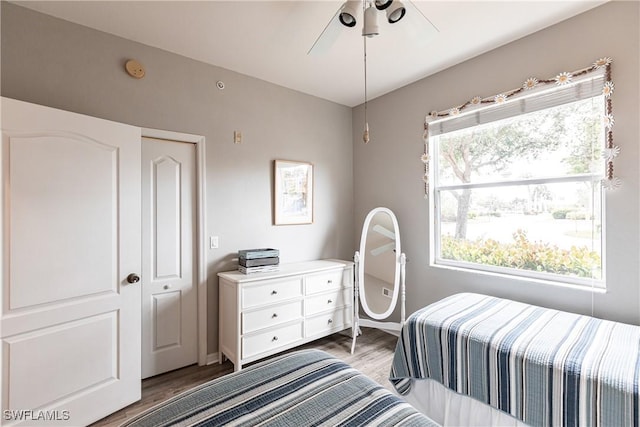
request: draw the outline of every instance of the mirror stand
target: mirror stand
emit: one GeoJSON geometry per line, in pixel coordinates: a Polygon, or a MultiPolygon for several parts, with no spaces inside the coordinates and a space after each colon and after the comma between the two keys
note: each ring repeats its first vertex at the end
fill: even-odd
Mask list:
{"type": "Polygon", "coordinates": [[[380,329],[395,336],[399,336],[405,321],[405,302],[406,298],[405,285],[405,273],[406,257],[403,252],[397,259],[399,270],[399,283],[400,287],[399,291],[400,303],[400,322],[384,322],[365,318],[361,319],[359,313],[360,290],[359,275],[360,254],[357,250],[354,255],[355,271],[354,308],[352,328],[352,339],[351,354],[354,354],[357,336],[361,334],[360,326],[380,329]]]}

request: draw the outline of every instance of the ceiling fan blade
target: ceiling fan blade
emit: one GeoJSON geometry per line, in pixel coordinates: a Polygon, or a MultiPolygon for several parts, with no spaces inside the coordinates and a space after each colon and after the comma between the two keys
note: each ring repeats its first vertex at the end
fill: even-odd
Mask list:
{"type": "Polygon", "coordinates": [[[330,48],[331,48],[339,36],[343,28],[343,27],[337,18],[343,6],[341,5],[330,20],[307,53],[307,55],[312,54],[322,54],[327,53],[330,48]]]}
{"type": "Polygon", "coordinates": [[[377,224],[371,229],[376,232],[390,239],[395,240],[395,233],[392,231],[378,224],[377,224]]]}
{"type": "Polygon", "coordinates": [[[395,242],[391,242],[389,243],[381,246],[371,250],[370,253],[373,256],[378,256],[386,252],[394,250],[395,246],[395,242]]]}
{"type": "Polygon", "coordinates": [[[402,0],[407,9],[406,14],[403,20],[397,24],[393,24],[399,27],[401,26],[408,36],[419,40],[422,42],[426,42],[433,38],[439,31],[434,25],[411,0],[402,0]]]}

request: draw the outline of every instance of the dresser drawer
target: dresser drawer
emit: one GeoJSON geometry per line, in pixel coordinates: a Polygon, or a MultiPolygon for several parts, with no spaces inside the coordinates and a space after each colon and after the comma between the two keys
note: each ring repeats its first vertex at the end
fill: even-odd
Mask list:
{"type": "Polygon", "coordinates": [[[305,337],[307,338],[319,335],[326,335],[331,332],[335,332],[344,329],[351,324],[351,319],[352,315],[351,313],[352,307],[349,306],[332,312],[316,316],[306,319],[305,324],[305,337]]]}
{"type": "Polygon", "coordinates": [[[242,308],[245,309],[275,303],[302,296],[302,278],[298,278],[286,280],[287,279],[265,282],[259,285],[247,286],[242,289],[242,308]]]}
{"type": "Polygon", "coordinates": [[[348,284],[343,283],[343,270],[337,270],[320,274],[310,275],[305,278],[305,294],[309,295],[339,289],[348,284]]]}
{"type": "Polygon", "coordinates": [[[250,335],[242,338],[242,358],[248,358],[263,353],[269,352],[283,346],[294,343],[303,339],[303,322],[301,321],[296,323],[260,333],[250,335]]]}
{"type": "Polygon", "coordinates": [[[301,319],[303,314],[302,312],[303,304],[302,300],[279,304],[242,313],[242,334],[247,333],[289,322],[297,319],[301,319]]]}
{"type": "Polygon", "coordinates": [[[347,305],[351,305],[351,302],[349,298],[350,293],[351,293],[349,289],[341,289],[318,295],[307,297],[304,302],[305,308],[305,316],[315,315],[324,311],[330,310],[347,305]]]}

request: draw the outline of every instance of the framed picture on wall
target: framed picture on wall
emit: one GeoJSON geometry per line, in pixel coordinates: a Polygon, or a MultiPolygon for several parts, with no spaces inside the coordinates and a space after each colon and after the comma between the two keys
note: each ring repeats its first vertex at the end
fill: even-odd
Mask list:
{"type": "Polygon", "coordinates": [[[304,162],[284,160],[274,160],[274,225],[311,224],[313,221],[313,165],[308,162],[304,162]]]}

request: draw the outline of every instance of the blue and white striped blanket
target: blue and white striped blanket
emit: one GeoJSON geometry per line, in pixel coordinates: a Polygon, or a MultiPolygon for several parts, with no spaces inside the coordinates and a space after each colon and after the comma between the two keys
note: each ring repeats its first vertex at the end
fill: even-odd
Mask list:
{"type": "Polygon", "coordinates": [[[305,350],[277,357],[226,376],[218,378],[174,397],[149,410],[126,421],[121,427],[202,426],[289,426],[293,427],[320,426],[412,426],[438,427],[435,423],[416,410],[403,400],[350,366],[326,353],[318,350],[305,350]]]}
{"type": "Polygon", "coordinates": [[[461,394],[470,396],[505,412],[530,425],[541,426],[639,426],[640,344],[640,327],[583,316],[477,294],[457,294],[421,309],[407,319],[396,348],[390,379],[400,394],[408,393],[412,380],[430,378],[461,394]]]}

